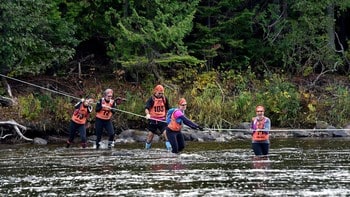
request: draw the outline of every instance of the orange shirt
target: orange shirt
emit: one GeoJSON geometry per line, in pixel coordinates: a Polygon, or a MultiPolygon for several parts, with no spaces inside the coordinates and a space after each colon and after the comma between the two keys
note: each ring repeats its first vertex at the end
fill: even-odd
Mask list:
{"type": "Polygon", "coordinates": [[[268,132],[260,131],[263,130],[265,125],[266,120],[265,116],[262,120],[257,120],[259,119],[255,117],[252,119],[252,123],[254,126],[258,131],[254,130],[253,133],[252,137],[253,141],[265,141],[269,140],[269,136],[268,132]]]}
{"type": "Polygon", "coordinates": [[[104,98],[100,100],[103,102],[101,103],[102,107],[102,109],[96,113],[96,117],[104,120],[108,120],[111,119],[111,118],[113,114],[111,110],[111,109],[113,106],[114,100],[111,99],[108,104],[107,102],[106,102],[104,98]]]}

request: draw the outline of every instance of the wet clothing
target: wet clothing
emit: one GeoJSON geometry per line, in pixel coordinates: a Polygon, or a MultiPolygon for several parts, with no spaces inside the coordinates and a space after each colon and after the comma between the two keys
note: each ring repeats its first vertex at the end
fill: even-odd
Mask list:
{"type": "Polygon", "coordinates": [[[185,147],[185,142],[184,137],[181,131],[179,132],[170,130],[167,126],[166,131],[167,137],[169,142],[170,142],[172,149],[171,149],[173,153],[178,153],[182,151],[185,147]]]}
{"type": "Polygon", "coordinates": [[[167,98],[163,96],[159,98],[152,96],[147,100],[146,104],[145,109],[148,109],[151,119],[148,120],[148,124],[147,129],[153,133],[159,135],[161,135],[164,131],[167,124],[165,121],[166,116],[166,112],[170,109],[169,103],[167,98]]]}
{"type": "Polygon", "coordinates": [[[258,117],[254,117],[253,119],[252,117],[251,129],[253,130],[252,135],[252,148],[256,156],[257,155],[267,155],[269,152],[269,147],[270,143],[269,138],[269,133],[271,125],[271,122],[269,118],[265,117],[264,117],[260,120],[259,121],[258,117]]]}
{"type": "Polygon", "coordinates": [[[268,155],[269,151],[269,148],[270,144],[268,143],[252,143],[252,147],[253,151],[256,156],[268,155]]]}
{"type": "Polygon", "coordinates": [[[80,135],[82,146],[84,149],[86,146],[86,129],[85,125],[89,116],[89,115],[92,111],[92,106],[84,106],[83,102],[81,101],[74,106],[75,109],[72,116],[69,127],[69,138],[67,142],[67,146],[68,148],[70,144],[73,143],[77,130],[78,131],[80,135]]]}
{"type": "Polygon", "coordinates": [[[96,137],[96,147],[99,147],[99,143],[101,140],[103,132],[103,128],[105,128],[107,132],[108,136],[109,145],[111,145],[114,140],[114,128],[111,120],[105,120],[97,118],[96,117],[95,126],[97,139],[96,137]]]}
{"type": "Polygon", "coordinates": [[[85,124],[78,124],[74,122],[71,119],[69,127],[69,138],[67,143],[70,144],[74,142],[74,139],[77,131],[78,131],[81,139],[82,147],[85,148],[86,146],[87,137],[86,136],[86,131],[85,124]]]}
{"type": "Polygon", "coordinates": [[[99,143],[100,143],[102,137],[103,131],[103,129],[106,129],[109,138],[108,146],[110,147],[112,143],[114,140],[114,128],[111,119],[112,116],[116,111],[117,102],[111,99],[108,101],[104,99],[106,98],[102,98],[97,102],[96,107],[96,118],[95,122],[96,136],[97,136],[96,141],[96,148],[98,149],[100,145],[99,143]],[[105,106],[109,106],[110,107],[105,107],[105,106]]]}
{"type": "Polygon", "coordinates": [[[174,153],[178,153],[183,150],[185,146],[185,142],[184,137],[181,131],[183,123],[193,129],[200,129],[199,125],[196,124],[189,120],[180,109],[175,109],[171,116],[171,120],[167,127],[166,128],[166,132],[168,140],[170,143],[172,147],[172,152],[174,153]]]}

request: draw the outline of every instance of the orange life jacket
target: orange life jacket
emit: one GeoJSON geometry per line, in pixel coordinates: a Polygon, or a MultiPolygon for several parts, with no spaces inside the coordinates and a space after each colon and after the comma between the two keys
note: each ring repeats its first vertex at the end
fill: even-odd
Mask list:
{"type": "Polygon", "coordinates": [[[96,117],[104,120],[109,120],[112,116],[113,115],[111,111],[111,109],[113,105],[114,101],[113,99],[110,99],[109,103],[106,102],[104,98],[102,98],[101,101],[102,101],[101,105],[103,106],[107,106],[111,107],[111,108],[106,107],[102,107],[102,109],[98,112],[96,113],[96,117]]]}
{"type": "Polygon", "coordinates": [[[165,119],[166,115],[165,102],[166,102],[164,97],[156,98],[158,97],[153,97],[153,103],[154,101],[152,108],[151,108],[149,113],[150,113],[151,118],[156,119],[166,120],[165,119]]]}
{"type": "Polygon", "coordinates": [[[88,107],[85,107],[81,102],[79,109],[76,109],[73,114],[71,120],[78,124],[85,124],[89,113],[88,111],[88,107]]]}
{"type": "MultiPolygon", "coordinates": [[[[253,141],[265,141],[269,140],[269,134],[267,132],[259,131],[253,131],[253,133],[252,137],[253,141]]],[[[259,129],[264,129],[264,125],[265,125],[266,120],[265,116],[262,120],[258,120],[257,117],[254,117],[252,120],[252,124],[257,126],[254,128],[259,129]]]]}
{"type": "Polygon", "coordinates": [[[182,123],[180,121],[180,123],[176,121],[176,117],[175,119],[174,114],[178,109],[174,109],[176,110],[173,110],[171,117],[170,123],[168,124],[168,128],[172,130],[173,131],[177,131],[177,132],[181,131],[182,127],[182,123]]]}

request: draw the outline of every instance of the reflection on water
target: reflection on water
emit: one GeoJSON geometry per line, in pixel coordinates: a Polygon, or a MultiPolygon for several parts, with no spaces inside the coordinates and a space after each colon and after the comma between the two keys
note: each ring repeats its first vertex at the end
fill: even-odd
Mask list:
{"type": "Polygon", "coordinates": [[[117,145],[111,150],[101,150],[73,148],[68,149],[56,146],[14,145],[1,145],[0,166],[0,196],[7,196],[346,196],[350,195],[350,178],[349,169],[350,157],[348,145],[349,141],[336,139],[322,140],[306,140],[290,139],[279,140],[273,139],[269,157],[255,157],[251,151],[249,141],[243,141],[228,143],[190,143],[183,154],[178,155],[167,152],[162,148],[155,148],[148,151],[143,150],[143,144],[125,145],[117,145]]]}

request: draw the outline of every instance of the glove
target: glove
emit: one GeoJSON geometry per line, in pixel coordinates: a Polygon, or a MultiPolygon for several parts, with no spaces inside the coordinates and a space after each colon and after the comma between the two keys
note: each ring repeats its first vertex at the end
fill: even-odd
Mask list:
{"type": "Polygon", "coordinates": [[[120,105],[121,104],[123,100],[122,101],[121,97],[117,97],[116,100],[117,105],[120,105]]]}
{"type": "Polygon", "coordinates": [[[148,114],[144,117],[146,117],[146,119],[150,119],[151,115],[150,117],[150,114],[148,114]]]}
{"type": "Polygon", "coordinates": [[[119,106],[122,102],[127,100],[127,99],[119,97],[118,98],[117,96],[116,101],[119,106]]]}
{"type": "Polygon", "coordinates": [[[201,131],[205,130],[202,128],[204,127],[199,126],[198,125],[198,129],[201,131]]]}

